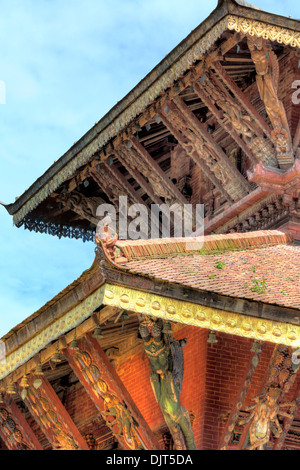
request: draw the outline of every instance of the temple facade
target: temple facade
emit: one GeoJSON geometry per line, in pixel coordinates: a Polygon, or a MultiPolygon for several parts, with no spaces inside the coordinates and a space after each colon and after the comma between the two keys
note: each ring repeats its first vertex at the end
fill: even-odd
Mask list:
{"type": "Polygon", "coordinates": [[[3,337],[4,360],[0,361],[0,450],[144,450],[159,451],[300,449],[300,119],[300,21],[267,13],[241,0],[219,0],[216,9],[151,71],[142,81],[83,136],[12,204],[4,205],[17,227],[54,236],[75,238],[89,242],[96,255],[93,264],[76,280],[3,337]],[[126,208],[139,204],[147,221],[136,240],[124,226],[124,212],[130,223],[133,215],[126,208]],[[189,211],[193,231],[187,236],[180,232],[175,212],[170,218],[166,235],[164,216],[170,207],[189,211]],[[204,208],[201,231],[194,218],[197,206],[204,208]],[[106,207],[109,214],[101,228],[99,208],[106,207]]]}

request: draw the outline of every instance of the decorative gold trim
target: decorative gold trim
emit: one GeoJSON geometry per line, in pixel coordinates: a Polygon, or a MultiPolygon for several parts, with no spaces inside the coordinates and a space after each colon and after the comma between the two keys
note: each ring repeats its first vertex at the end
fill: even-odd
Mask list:
{"type": "Polygon", "coordinates": [[[273,321],[212,308],[203,306],[186,301],[179,300],[120,286],[104,284],[79,304],[71,309],[35,336],[6,357],[4,362],[0,364],[0,380],[24,364],[50,343],[69,331],[75,328],[90,316],[101,305],[111,306],[123,309],[124,305],[123,300],[126,296],[127,302],[126,309],[139,314],[144,314],[170,321],[217,331],[239,336],[295,347],[300,347],[300,326],[277,321],[273,321]]]}
{"type": "Polygon", "coordinates": [[[120,299],[124,294],[130,299],[126,309],[137,313],[144,314],[170,321],[199,327],[263,341],[295,347],[300,347],[300,326],[277,321],[268,320],[251,316],[203,306],[186,301],[182,301],[132,289],[114,285],[106,284],[103,302],[106,305],[122,308],[122,303],[120,299]]]}
{"type": "Polygon", "coordinates": [[[23,345],[6,357],[2,364],[0,362],[0,380],[25,363],[50,343],[65,333],[71,330],[77,326],[90,316],[103,302],[104,290],[104,286],[101,287],[75,307],[70,310],[23,345]]]}
{"type": "Polygon", "coordinates": [[[252,36],[262,37],[271,41],[275,41],[281,44],[284,44],[293,47],[300,47],[300,33],[295,31],[259,21],[240,17],[232,15],[227,17],[227,26],[230,31],[231,30],[252,36]]]}

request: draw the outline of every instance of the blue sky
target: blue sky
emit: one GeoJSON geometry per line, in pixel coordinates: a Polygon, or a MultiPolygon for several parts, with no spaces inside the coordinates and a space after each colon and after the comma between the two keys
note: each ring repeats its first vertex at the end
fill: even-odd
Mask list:
{"type": "MultiPolygon", "coordinates": [[[[109,0],[0,0],[0,79],[6,85],[6,103],[0,105],[0,202],[11,203],[21,194],[58,159],[97,121],[143,78],[146,74],[216,7],[217,0],[109,0]]],[[[13,227],[12,220],[4,208],[0,207],[0,337],[35,311],[75,279],[92,264],[94,256],[94,245],[90,243],[37,234],[13,227]]],[[[257,0],[255,5],[267,11],[300,19],[300,0],[278,1],[257,0]]]]}

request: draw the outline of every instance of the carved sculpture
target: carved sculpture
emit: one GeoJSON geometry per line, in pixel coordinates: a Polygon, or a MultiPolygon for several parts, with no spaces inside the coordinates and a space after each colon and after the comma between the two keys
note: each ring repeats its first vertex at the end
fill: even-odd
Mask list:
{"type": "Polygon", "coordinates": [[[235,131],[239,135],[240,135],[247,146],[260,162],[261,161],[272,166],[277,166],[277,160],[274,154],[272,145],[268,140],[264,138],[256,123],[236,102],[225,89],[217,85],[217,79],[206,80],[202,87],[208,98],[208,105],[210,101],[218,106],[223,112],[223,118],[216,116],[219,122],[223,125],[229,124],[235,131]]]}
{"type": "Polygon", "coordinates": [[[79,450],[79,445],[75,440],[67,431],[65,424],[60,419],[58,415],[49,402],[46,396],[43,395],[41,388],[37,390],[33,387],[29,387],[25,402],[31,411],[33,415],[37,417],[41,424],[41,427],[46,430],[54,450],[79,450]]]}
{"type": "Polygon", "coordinates": [[[127,163],[130,167],[139,172],[148,180],[153,190],[158,197],[164,198],[165,202],[171,204],[175,203],[176,199],[173,194],[171,194],[166,185],[164,180],[154,171],[151,161],[146,161],[133,147],[129,148],[125,145],[121,145],[120,149],[127,158],[127,163]]]}
{"type": "Polygon", "coordinates": [[[180,395],[183,376],[183,360],[182,347],[185,343],[185,340],[179,341],[170,341],[168,335],[163,333],[163,324],[161,320],[154,321],[145,317],[140,319],[140,326],[139,330],[143,340],[146,353],[149,359],[151,368],[150,379],[152,388],[157,401],[162,411],[167,425],[173,437],[175,448],[179,450],[189,449],[188,450],[196,449],[191,423],[188,411],[180,404],[180,395]]]}
{"type": "MultiPolygon", "coordinates": [[[[263,38],[252,37],[248,36],[248,45],[252,59],[255,65],[257,74],[256,80],[260,96],[265,105],[266,110],[273,126],[272,137],[277,153],[281,156],[288,154],[290,158],[286,162],[293,162],[293,156],[290,132],[285,110],[283,104],[278,97],[279,66],[277,58],[275,54],[263,38]]],[[[281,161],[285,162],[285,159],[281,161]]]]}
{"type": "Polygon", "coordinates": [[[97,204],[92,198],[88,198],[76,191],[71,192],[73,193],[63,193],[56,197],[57,200],[66,206],[71,210],[83,218],[88,220],[92,223],[96,225],[97,223],[96,214],[96,210],[97,204]]]}
{"type": "Polygon", "coordinates": [[[0,408],[0,424],[3,434],[7,437],[10,446],[15,449],[20,450],[31,450],[25,442],[21,431],[17,427],[15,422],[8,411],[4,408],[0,408]]]}
{"type": "Polygon", "coordinates": [[[116,257],[115,250],[115,246],[118,239],[118,234],[113,232],[113,231],[109,226],[109,221],[105,222],[100,234],[96,233],[95,237],[95,241],[97,245],[96,251],[97,250],[101,255],[101,248],[97,249],[100,245],[101,246],[104,252],[104,253],[110,261],[114,262],[116,257]]]}
{"type": "Polygon", "coordinates": [[[295,406],[295,402],[289,402],[278,404],[278,400],[281,393],[281,388],[271,387],[266,394],[254,398],[255,403],[246,408],[246,411],[251,411],[250,415],[244,419],[240,419],[239,424],[243,425],[251,421],[251,424],[249,430],[250,446],[248,446],[248,450],[253,450],[257,449],[262,450],[264,449],[264,445],[268,443],[272,432],[275,438],[278,438],[282,432],[281,426],[278,420],[278,416],[290,418],[292,415],[282,409],[295,406]]]}
{"type": "Polygon", "coordinates": [[[278,345],[275,350],[272,357],[269,370],[269,377],[265,388],[261,394],[253,398],[254,404],[247,407],[245,411],[250,411],[249,416],[240,418],[239,424],[243,425],[250,422],[249,433],[250,444],[247,449],[252,450],[258,449],[263,450],[265,445],[270,441],[272,436],[276,439],[279,438],[283,431],[284,423],[281,427],[278,417],[291,419],[297,405],[295,401],[281,402],[282,398],[290,389],[295,380],[299,365],[293,368],[292,359],[292,349],[283,345],[278,345]],[[289,412],[283,410],[289,408],[289,412]]]}
{"type": "Polygon", "coordinates": [[[107,425],[112,431],[116,438],[121,437],[125,440],[128,447],[132,449],[137,449],[140,444],[139,440],[135,431],[136,424],[132,416],[125,403],[121,402],[117,396],[111,391],[110,392],[108,385],[101,378],[100,372],[97,366],[93,363],[90,355],[85,351],[79,351],[74,356],[74,361],[80,369],[85,379],[90,385],[97,396],[102,398],[104,405],[104,409],[101,414],[105,420],[107,425]]]}

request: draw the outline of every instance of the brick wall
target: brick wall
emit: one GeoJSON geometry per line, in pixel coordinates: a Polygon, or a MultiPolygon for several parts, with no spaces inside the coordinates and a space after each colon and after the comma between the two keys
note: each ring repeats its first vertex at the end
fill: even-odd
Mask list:
{"type": "Polygon", "coordinates": [[[164,422],[163,416],[157,403],[151,387],[149,376],[150,370],[149,362],[144,352],[142,352],[132,356],[125,362],[120,365],[117,371],[124,385],[130,394],[136,405],[151,429],[155,430],[161,427],[164,422]]]}
{"type": "MultiPolygon", "coordinates": [[[[243,383],[251,355],[250,351],[253,340],[246,338],[224,334],[218,334],[218,344],[209,345],[207,351],[207,361],[205,411],[204,426],[203,449],[207,450],[218,449],[221,437],[227,422],[228,417],[235,403],[240,388],[243,383]]],[[[261,355],[260,362],[254,374],[251,386],[248,392],[244,403],[243,408],[248,405],[254,396],[260,393],[266,378],[266,374],[271,356],[273,351],[274,345],[267,343],[261,355]]]]}
{"type": "Polygon", "coordinates": [[[85,432],[88,432],[88,429],[95,418],[100,415],[100,414],[94,403],[85,390],[82,386],[80,386],[72,392],[67,394],[66,399],[64,405],[67,411],[74,423],[78,428],[83,436],[85,432]]]}

